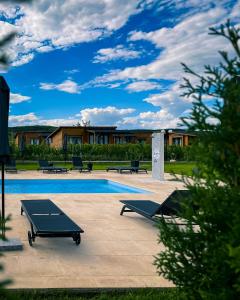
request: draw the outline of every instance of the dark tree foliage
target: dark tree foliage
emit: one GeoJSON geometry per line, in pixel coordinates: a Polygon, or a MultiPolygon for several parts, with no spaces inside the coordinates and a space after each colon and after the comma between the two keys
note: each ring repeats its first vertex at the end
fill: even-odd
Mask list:
{"type": "Polygon", "coordinates": [[[240,76],[240,28],[231,25],[229,21],[218,28],[210,28],[210,34],[227,39],[233,49],[233,58],[227,52],[219,51],[221,61],[218,66],[205,66],[205,71],[203,75],[197,74],[183,63],[185,72],[195,79],[198,79],[198,84],[192,84],[190,79],[184,78],[184,96],[193,97],[193,107],[189,117],[183,119],[183,123],[191,130],[199,131],[198,139],[195,149],[197,157],[197,169],[193,171],[192,180],[184,178],[186,186],[192,193],[191,203],[183,208],[183,218],[187,220],[187,226],[168,225],[163,219],[159,224],[159,241],[165,245],[166,249],[157,256],[155,262],[159,274],[172,281],[177,287],[186,291],[186,299],[240,299],[240,76]],[[210,107],[205,102],[210,97],[214,102],[214,106],[210,107]],[[193,211],[192,207],[198,208],[193,211]]]}

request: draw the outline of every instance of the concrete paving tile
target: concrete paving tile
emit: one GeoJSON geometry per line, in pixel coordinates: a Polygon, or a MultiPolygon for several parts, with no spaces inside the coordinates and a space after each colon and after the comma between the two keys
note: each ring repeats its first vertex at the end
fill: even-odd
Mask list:
{"type": "MultiPolygon", "coordinates": [[[[172,283],[157,275],[155,267],[153,263],[155,255],[164,249],[163,245],[157,243],[158,231],[153,222],[134,213],[127,213],[123,216],[119,216],[122,205],[118,200],[136,199],[143,200],[147,199],[161,203],[175,188],[183,188],[183,183],[171,181],[159,182],[151,178],[151,174],[132,175],[101,172],[93,172],[89,174],[81,174],[77,172],[71,172],[67,175],[43,174],[34,170],[17,174],[6,174],[6,178],[19,179],[31,179],[35,178],[42,179],[82,179],[86,178],[93,179],[106,179],[147,190],[153,193],[145,194],[6,194],[6,213],[12,215],[9,224],[12,229],[7,232],[7,236],[20,238],[23,243],[24,250],[20,252],[11,252],[5,253],[5,257],[1,259],[5,265],[5,276],[12,278],[14,282],[9,288],[48,288],[77,287],[81,288],[112,287],[161,287],[172,286],[172,283]],[[70,238],[58,238],[50,239],[36,238],[33,248],[28,245],[27,232],[30,227],[26,216],[20,216],[20,201],[24,199],[50,199],[84,229],[81,245],[76,246],[70,238]]],[[[166,175],[167,180],[172,176],[166,175]]]]}

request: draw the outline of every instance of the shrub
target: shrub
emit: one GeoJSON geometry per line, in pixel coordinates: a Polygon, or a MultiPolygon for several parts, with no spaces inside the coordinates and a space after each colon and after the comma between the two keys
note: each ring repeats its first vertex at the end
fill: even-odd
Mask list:
{"type": "Polygon", "coordinates": [[[159,239],[165,246],[165,250],[158,255],[155,261],[159,274],[172,281],[177,287],[186,289],[187,299],[240,299],[240,138],[240,56],[240,31],[228,22],[219,29],[210,28],[210,34],[218,35],[226,38],[231,43],[236,57],[230,58],[226,52],[220,51],[222,62],[217,67],[205,66],[205,75],[199,75],[184,65],[185,71],[198,79],[199,84],[193,85],[188,78],[184,80],[185,95],[194,99],[192,112],[188,118],[183,119],[184,124],[191,130],[199,130],[198,141],[194,148],[198,167],[192,175],[193,183],[189,182],[185,177],[185,184],[192,194],[190,206],[183,208],[183,217],[188,220],[187,225],[183,227],[168,224],[162,219],[159,224],[159,239]],[[215,104],[211,108],[205,104],[204,97],[211,97],[215,104]],[[193,206],[198,207],[196,211],[191,210],[193,206]],[[202,181],[203,173],[206,180],[202,181]],[[197,228],[193,224],[198,224],[197,228]]]}
{"type": "MultiPolygon", "coordinates": [[[[67,160],[71,160],[71,156],[81,156],[83,160],[89,161],[94,160],[119,161],[124,160],[151,160],[152,150],[150,144],[123,144],[119,145],[113,144],[100,145],[98,144],[92,145],[88,144],[78,145],[68,145],[66,156],[63,149],[54,148],[44,144],[40,145],[26,145],[25,149],[21,153],[16,145],[12,144],[11,147],[12,156],[20,160],[37,160],[41,158],[54,161],[55,160],[62,161],[60,160],[65,160],[65,155],[67,160]]],[[[175,159],[179,161],[195,161],[195,156],[191,146],[187,146],[183,147],[175,145],[165,147],[165,160],[175,159]]]]}

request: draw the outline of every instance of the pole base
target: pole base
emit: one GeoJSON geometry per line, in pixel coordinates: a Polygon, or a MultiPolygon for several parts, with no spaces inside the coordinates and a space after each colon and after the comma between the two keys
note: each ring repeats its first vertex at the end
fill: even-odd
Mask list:
{"type": "Polygon", "coordinates": [[[5,241],[1,240],[0,241],[0,251],[16,251],[23,250],[23,245],[21,241],[18,239],[16,238],[12,238],[5,241]]]}

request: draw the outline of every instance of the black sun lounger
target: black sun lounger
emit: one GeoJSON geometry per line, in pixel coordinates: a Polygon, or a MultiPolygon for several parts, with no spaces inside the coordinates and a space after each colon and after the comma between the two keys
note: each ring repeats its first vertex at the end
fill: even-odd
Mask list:
{"type": "Polygon", "coordinates": [[[16,167],[16,161],[14,159],[10,159],[9,163],[8,161],[5,168],[5,171],[8,173],[17,173],[18,171],[16,167]]]}
{"type": "Polygon", "coordinates": [[[44,160],[39,160],[39,170],[42,170],[44,174],[45,173],[67,173],[68,171],[68,169],[63,167],[53,166],[53,164],[50,164],[48,161],[44,160]]]}
{"type": "Polygon", "coordinates": [[[169,196],[168,196],[166,200],[161,204],[148,200],[121,200],[120,202],[124,204],[120,213],[121,216],[126,212],[134,212],[139,214],[151,220],[156,222],[159,218],[159,217],[168,218],[178,217],[181,210],[181,202],[186,201],[190,195],[190,190],[176,190],[169,196]]]}
{"type": "Polygon", "coordinates": [[[36,237],[44,237],[48,238],[53,237],[72,237],[74,242],[79,245],[81,241],[81,235],[84,231],[76,224],[62,211],[50,200],[21,200],[21,215],[25,213],[30,223],[31,231],[28,231],[28,240],[31,247],[36,237]]]}
{"type": "Polygon", "coordinates": [[[112,171],[117,171],[119,173],[129,172],[131,173],[133,172],[132,167],[129,167],[125,166],[127,167],[121,166],[116,166],[114,167],[108,167],[106,170],[107,172],[112,171]]]}
{"type": "Polygon", "coordinates": [[[129,166],[115,166],[109,167],[105,170],[108,172],[109,171],[117,171],[118,173],[122,173],[127,172],[134,173],[132,172],[138,173],[143,172],[147,173],[147,169],[145,168],[140,167],[139,165],[139,161],[135,160],[133,161],[131,161],[131,165],[129,166]]]}

